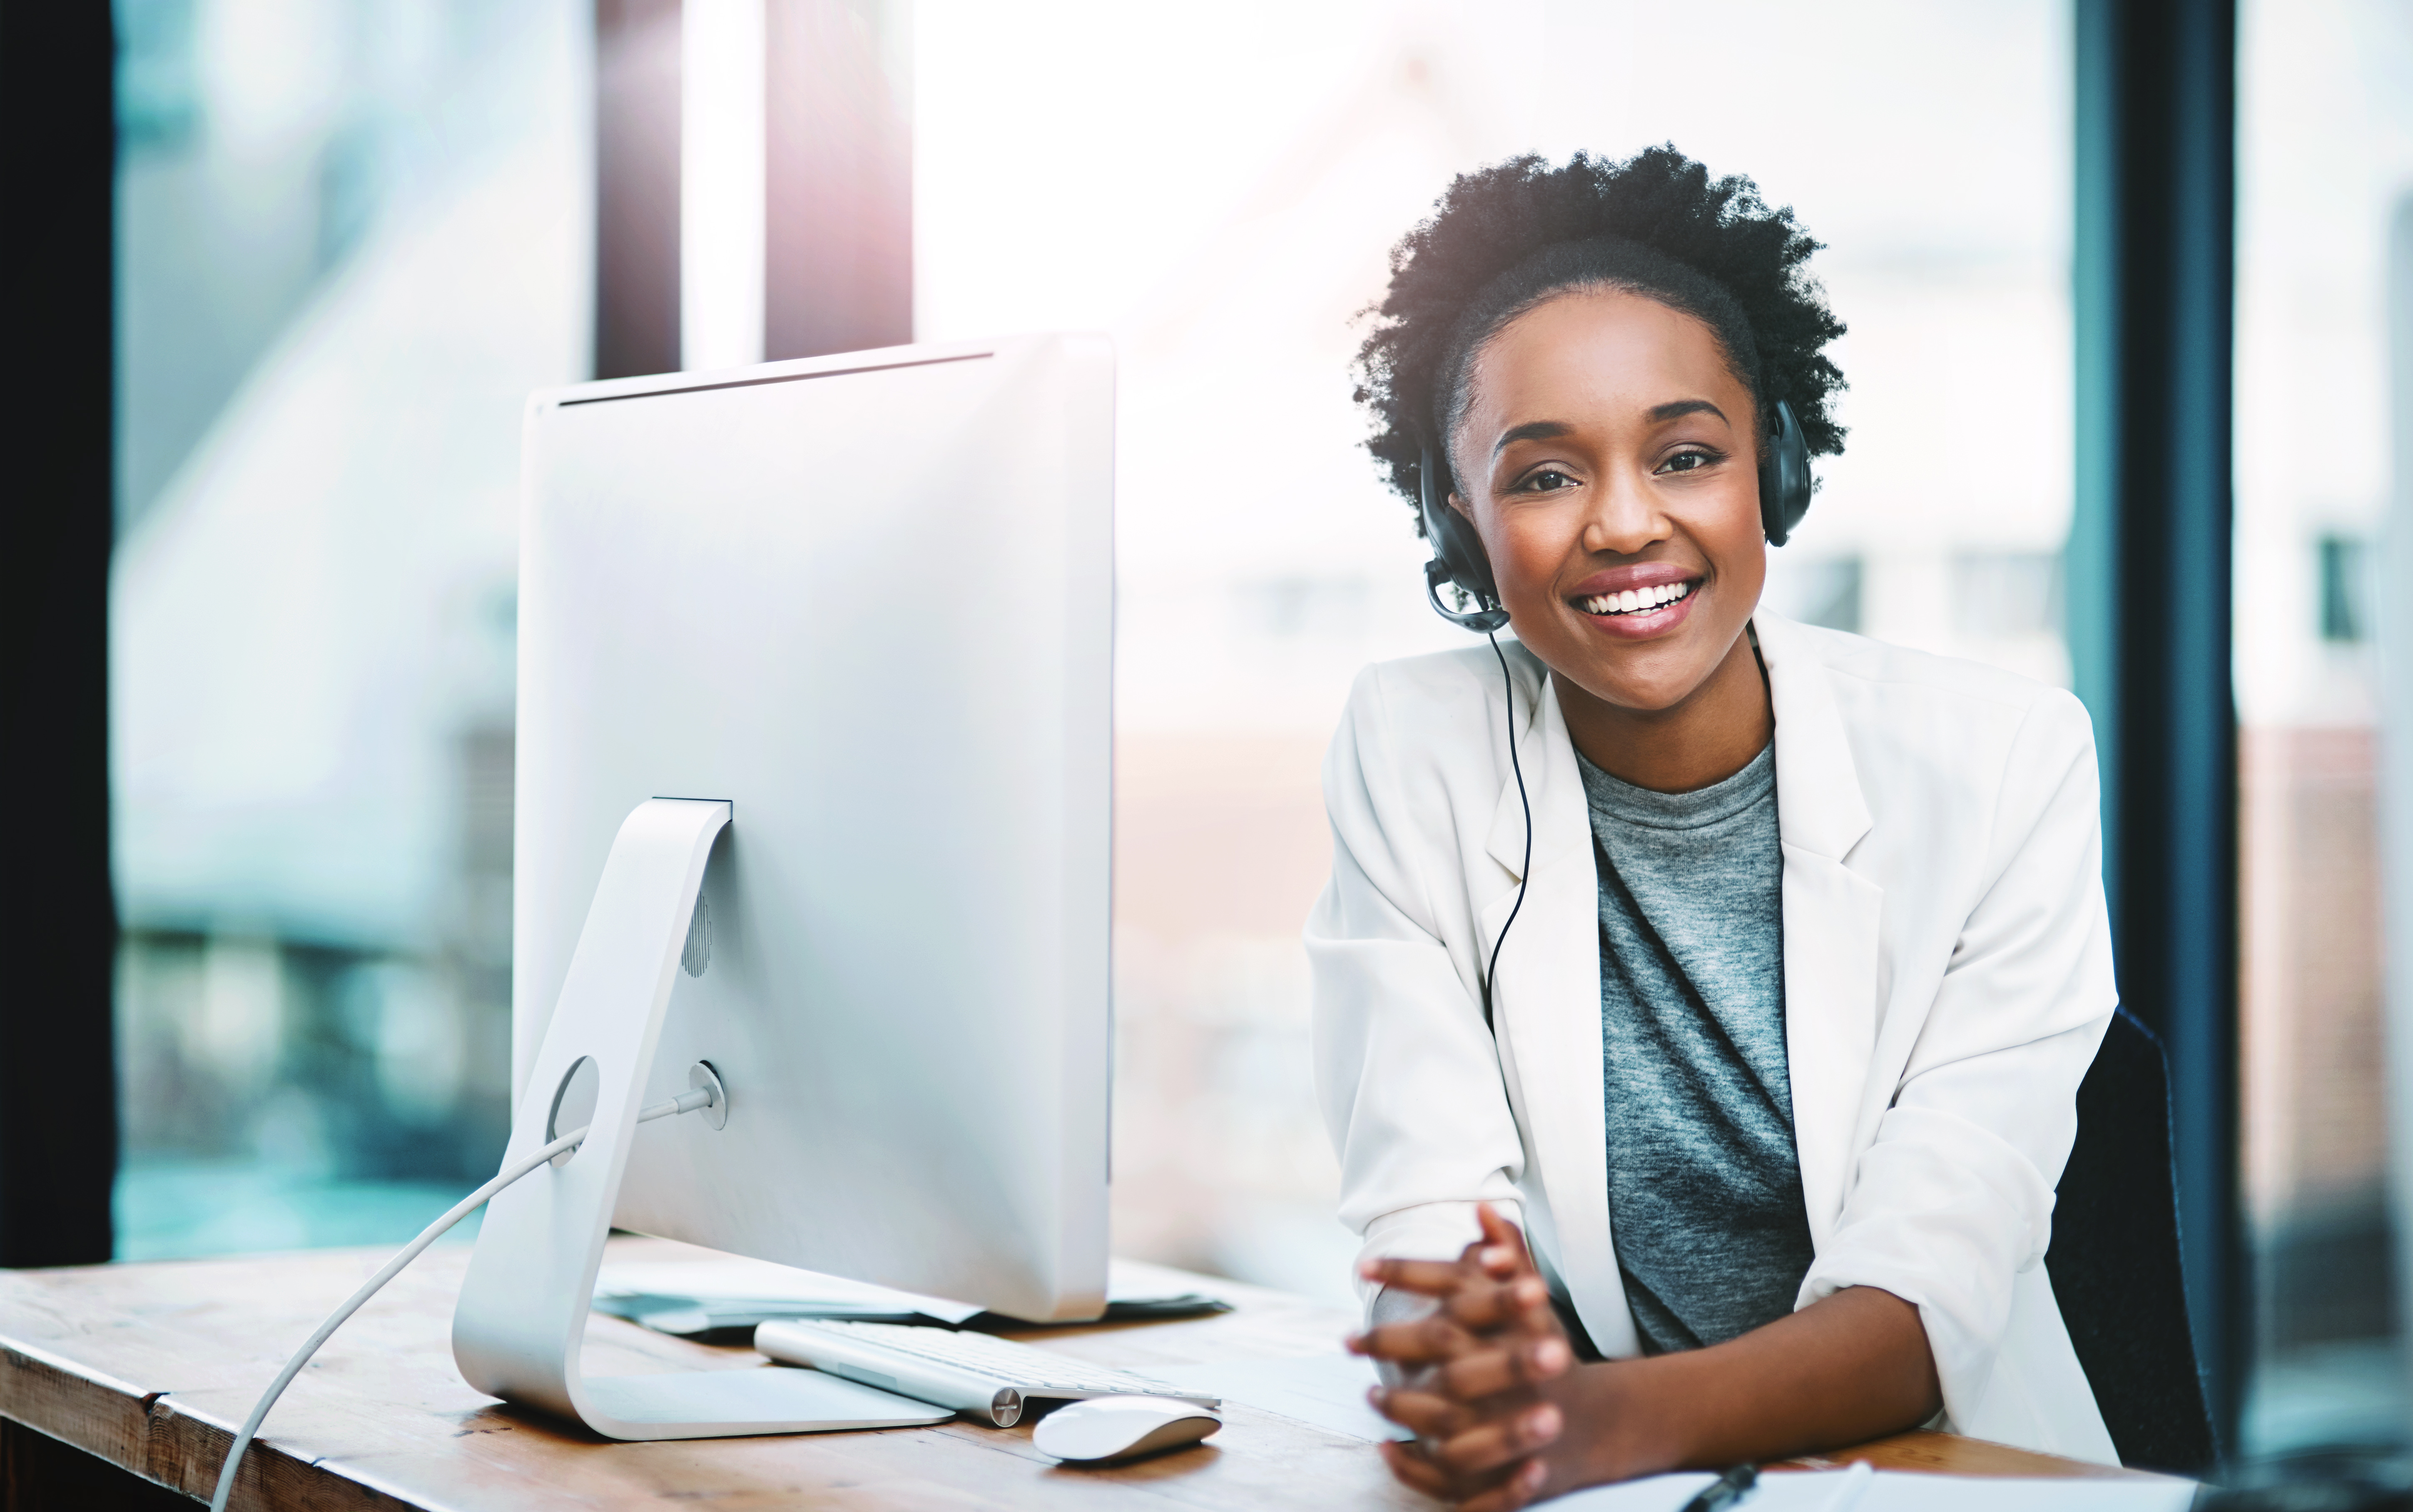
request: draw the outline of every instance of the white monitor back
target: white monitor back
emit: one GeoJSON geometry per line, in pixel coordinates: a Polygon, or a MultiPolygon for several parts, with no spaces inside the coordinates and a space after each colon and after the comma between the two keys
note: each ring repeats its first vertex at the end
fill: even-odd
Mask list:
{"type": "Polygon", "coordinates": [[[729,1089],[726,1128],[692,1117],[646,1125],[634,1144],[614,1218],[619,1226],[1044,1318],[1094,1314],[1104,1294],[1108,1150],[1113,362],[1103,337],[1044,336],[775,363],[741,372],[618,380],[536,394],[527,416],[521,569],[513,1009],[514,1090],[522,1093],[614,833],[635,806],[652,796],[729,800],[734,810],[703,882],[708,968],[678,976],[645,1089],[648,1103],[685,1091],[690,1063],[710,1060],[729,1089]]]}

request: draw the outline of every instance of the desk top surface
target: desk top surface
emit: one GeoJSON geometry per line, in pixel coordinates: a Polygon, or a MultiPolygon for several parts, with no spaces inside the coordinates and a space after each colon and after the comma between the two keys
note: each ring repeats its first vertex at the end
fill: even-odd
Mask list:
{"type": "MultiPolygon", "coordinates": [[[[449,1346],[452,1310],[470,1250],[458,1244],[426,1253],[339,1331],[270,1416],[236,1497],[237,1507],[515,1509],[657,1507],[666,1501],[702,1501],[725,1511],[801,1504],[870,1508],[1073,1507],[1129,1505],[1141,1498],[1198,1508],[1433,1507],[1395,1484],[1367,1442],[1233,1401],[1223,1429],[1204,1446],[1128,1466],[1089,1471],[1063,1469],[1033,1448],[1028,1425],[1005,1430],[961,1421],[882,1431],[623,1445],[482,1395],[460,1380],[449,1346]]],[[[0,1273],[0,1414],[190,1495],[206,1500],[232,1430],[291,1351],[390,1252],[344,1250],[244,1258],[0,1273]]],[[[1048,1329],[1017,1337],[1101,1365],[1135,1370],[1333,1354],[1354,1317],[1343,1310],[1219,1279],[1141,1267],[1143,1279],[1224,1297],[1236,1311],[1197,1320],[1048,1329]]],[[[1866,1459],[1882,1468],[1983,1475],[2121,1475],[2129,1474],[1944,1434],[1915,1432],[1828,1459],[1866,1459]]],[[[752,1350],[696,1345],[600,1314],[590,1321],[584,1362],[593,1375],[770,1367],[752,1350]]],[[[708,1258],[709,1253],[662,1240],[615,1237],[606,1262],[708,1258]]]]}

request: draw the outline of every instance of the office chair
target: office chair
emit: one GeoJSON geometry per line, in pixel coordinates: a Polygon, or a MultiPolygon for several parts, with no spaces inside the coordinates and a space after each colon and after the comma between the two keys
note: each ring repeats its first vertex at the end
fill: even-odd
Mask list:
{"type": "Polygon", "coordinates": [[[2078,1138],[2059,1186],[2047,1268],[2072,1343],[2124,1465],[2198,1475],[2213,1472],[2219,1451],[2192,1341],[2185,1303],[2172,1154],[2167,1068],[2159,1040],[2123,1008],[2114,1017],[2078,1094],[2078,1138]]]}

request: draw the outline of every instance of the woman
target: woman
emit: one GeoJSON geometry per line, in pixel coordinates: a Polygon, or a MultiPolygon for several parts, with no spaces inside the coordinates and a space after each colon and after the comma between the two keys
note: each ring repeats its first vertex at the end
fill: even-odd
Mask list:
{"type": "Polygon", "coordinates": [[[1502,607],[1515,642],[1372,667],[1359,677],[1325,768],[1335,873],[1310,923],[1320,1093],[1343,1169],[1342,1219],[1362,1233],[1371,1326],[1353,1344],[1388,1366],[1376,1405],[1418,1438],[1385,1449],[1403,1481],[1484,1510],[1602,1480],[1827,1448],[1931,1422],[2036,1449],[2115,1460],[2043,1270],[2055,1185],[2075,1136],[2074,1097],[2116,1003],[2100,875],[2095,763],[2088,719],[2069,694],[1989,669],[1787,622],[1758,610],[1768,545],[1807,504],[1806,454],[1842,449],[1827,403],[1842,378],[1819,349],[1842,331],[1802,265],[1817,245],[1752,188],[1660,147],[1626,162],[1516,160],[1460,179],[1401,247],[1361,364],[1374,452],[1412,505],[1431,486],[1429,536],[1459,531],[1473,566],[1453,575],[1502,607]]]}

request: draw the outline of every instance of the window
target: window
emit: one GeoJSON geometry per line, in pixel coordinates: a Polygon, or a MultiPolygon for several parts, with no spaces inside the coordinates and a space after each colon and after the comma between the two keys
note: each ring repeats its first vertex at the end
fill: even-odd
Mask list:
{"type": "MultiPolygon", "coordinates": [[[[1300,925],[1328,868],[1317,770],[1352,676],[1367,661],[1475,644],[1428,609],[1411,512],[1376,484],[1348,387],[1355,317],[1379,293],[1386,252],[1458,171],[1526,151],[1627,155],[1661,140],[1757,183],[1830,245],[1813,264],[1852,331],[1839,348],[1851,439],[1792,545],[1773,555],[1767,603],[1776,612],[2065,682],[2057,565],[2070,513],[2069,44],[2060,1],[1814,9],[1756,1],[1721,30],[1716,92],[1661,61],[1694,50],[1696,18],[1633,0],[1438,6],[1380,0],[1144,7],[1095,0],[920,0],[912,8],[916,336],[929,340],[1082,325],[1111,331],[1120,351],[1117,1242],[1127,1252],[1331,1296],[1345,1289],[1351,1241],[1331,1218],[1335,1173],[1311,1090],[1300,925]],[[1533,88],[1534,48],[1598,60],[1597,87],[1533,88]]],[[[123,0],[122,544],[116,584],[118,874],[128,935],[120,974],[129,1161],[119,1191],[126,1253],[165,1254],[393,1234],[491,1168],[507,1099],[512,575],[519,406],[526,391],[588,371],[588,8],[576,1],[123,0]]]]}
{"type": "Polygon", "coordinates": [[[1387,246],[1425,215],[1453,174],[1525,150],[1626,155],[1665,139],[1721,171],[1747,172],[1831,247],[1813,263],[1851,331],[1839,351],[1851,438],[1792,545],[1773,554],[1768,602],[1780,613],[2066,681],[2054,568],[2070,512],[2068,37],[2060,3],[1889,7],[1748,5],[1718,31],[1716,90],[1665,60],[1697,55],[1699,19],[1679,8],[1627,3],[1415,6],[1367,0],[1183,7],[918,0],[916,79],[917,334],[933,340],[1043,325],[1106,328],[1120,349],[1118,1244],[1134,1253],[1332,1297],[1345,1293],[1354,1241],[1331,1216],[1337,1171],[1313,1104],[1301,924],[1329,867],[1317,771],[1353,675],[1367,661],[1475,644],[1428,609],[1411,512],[1377,484],[1348,389],[1355,316],[1379,295],[1387,246]],[[1589,60],[1580,87],[1536,87],[1535,54],[1589,60]],[[1974,580],[1983,602],[1955,610],[1974,580]]]}
{"type": "Polygon", "coordinates": [[[259,4],[257,0],[120,0],[119,544],[112,584],[114,864],[125,931],[117,988],[125,1158],[116,1193],[119,1254],[142,1257],[404,1238],[495,1169],[508,1100],[513,590],[520,409],[530,388],[578,379],[587,368],[586,7],[573,0],[259,4]]]}
{"type": "Polygon", "coordinates": [[[2390,506],[2391,455],[2407,456],[2406,385],[2413,365],[2403,314],[2413,287],[2406,215],[2413,190],[2413,18],[2376,0],[2258,1],[2240,7],[2238,301],[2236,383],[2236,694],[2241,725],[2243,1170],[2256,1253],[2257,1365],[2243,1430],[2246,1450],[2266,1453],[2328,1441],[2401,1442],[2406,1411],[2388,1185],[2386,1044],[2406,1008],[2390,1001],[2382,874],[2383,813],[2405,797],[2403,763],[2385,761],[2382,724],[2405,714],[2384,704],[2372,637],[2383,631],[2373,541],[2406,527],[2404,483],[2390,506]]]}
{"type": "Polygon", "coordinates": [[[1862,627],[1861,602],[1865,563],[1858,556],[1816,558],[1786,558],[1782,571],[1774,571],[1761,601],[1769,609],[1800,622],[1858,633],[1862,627]]]}

